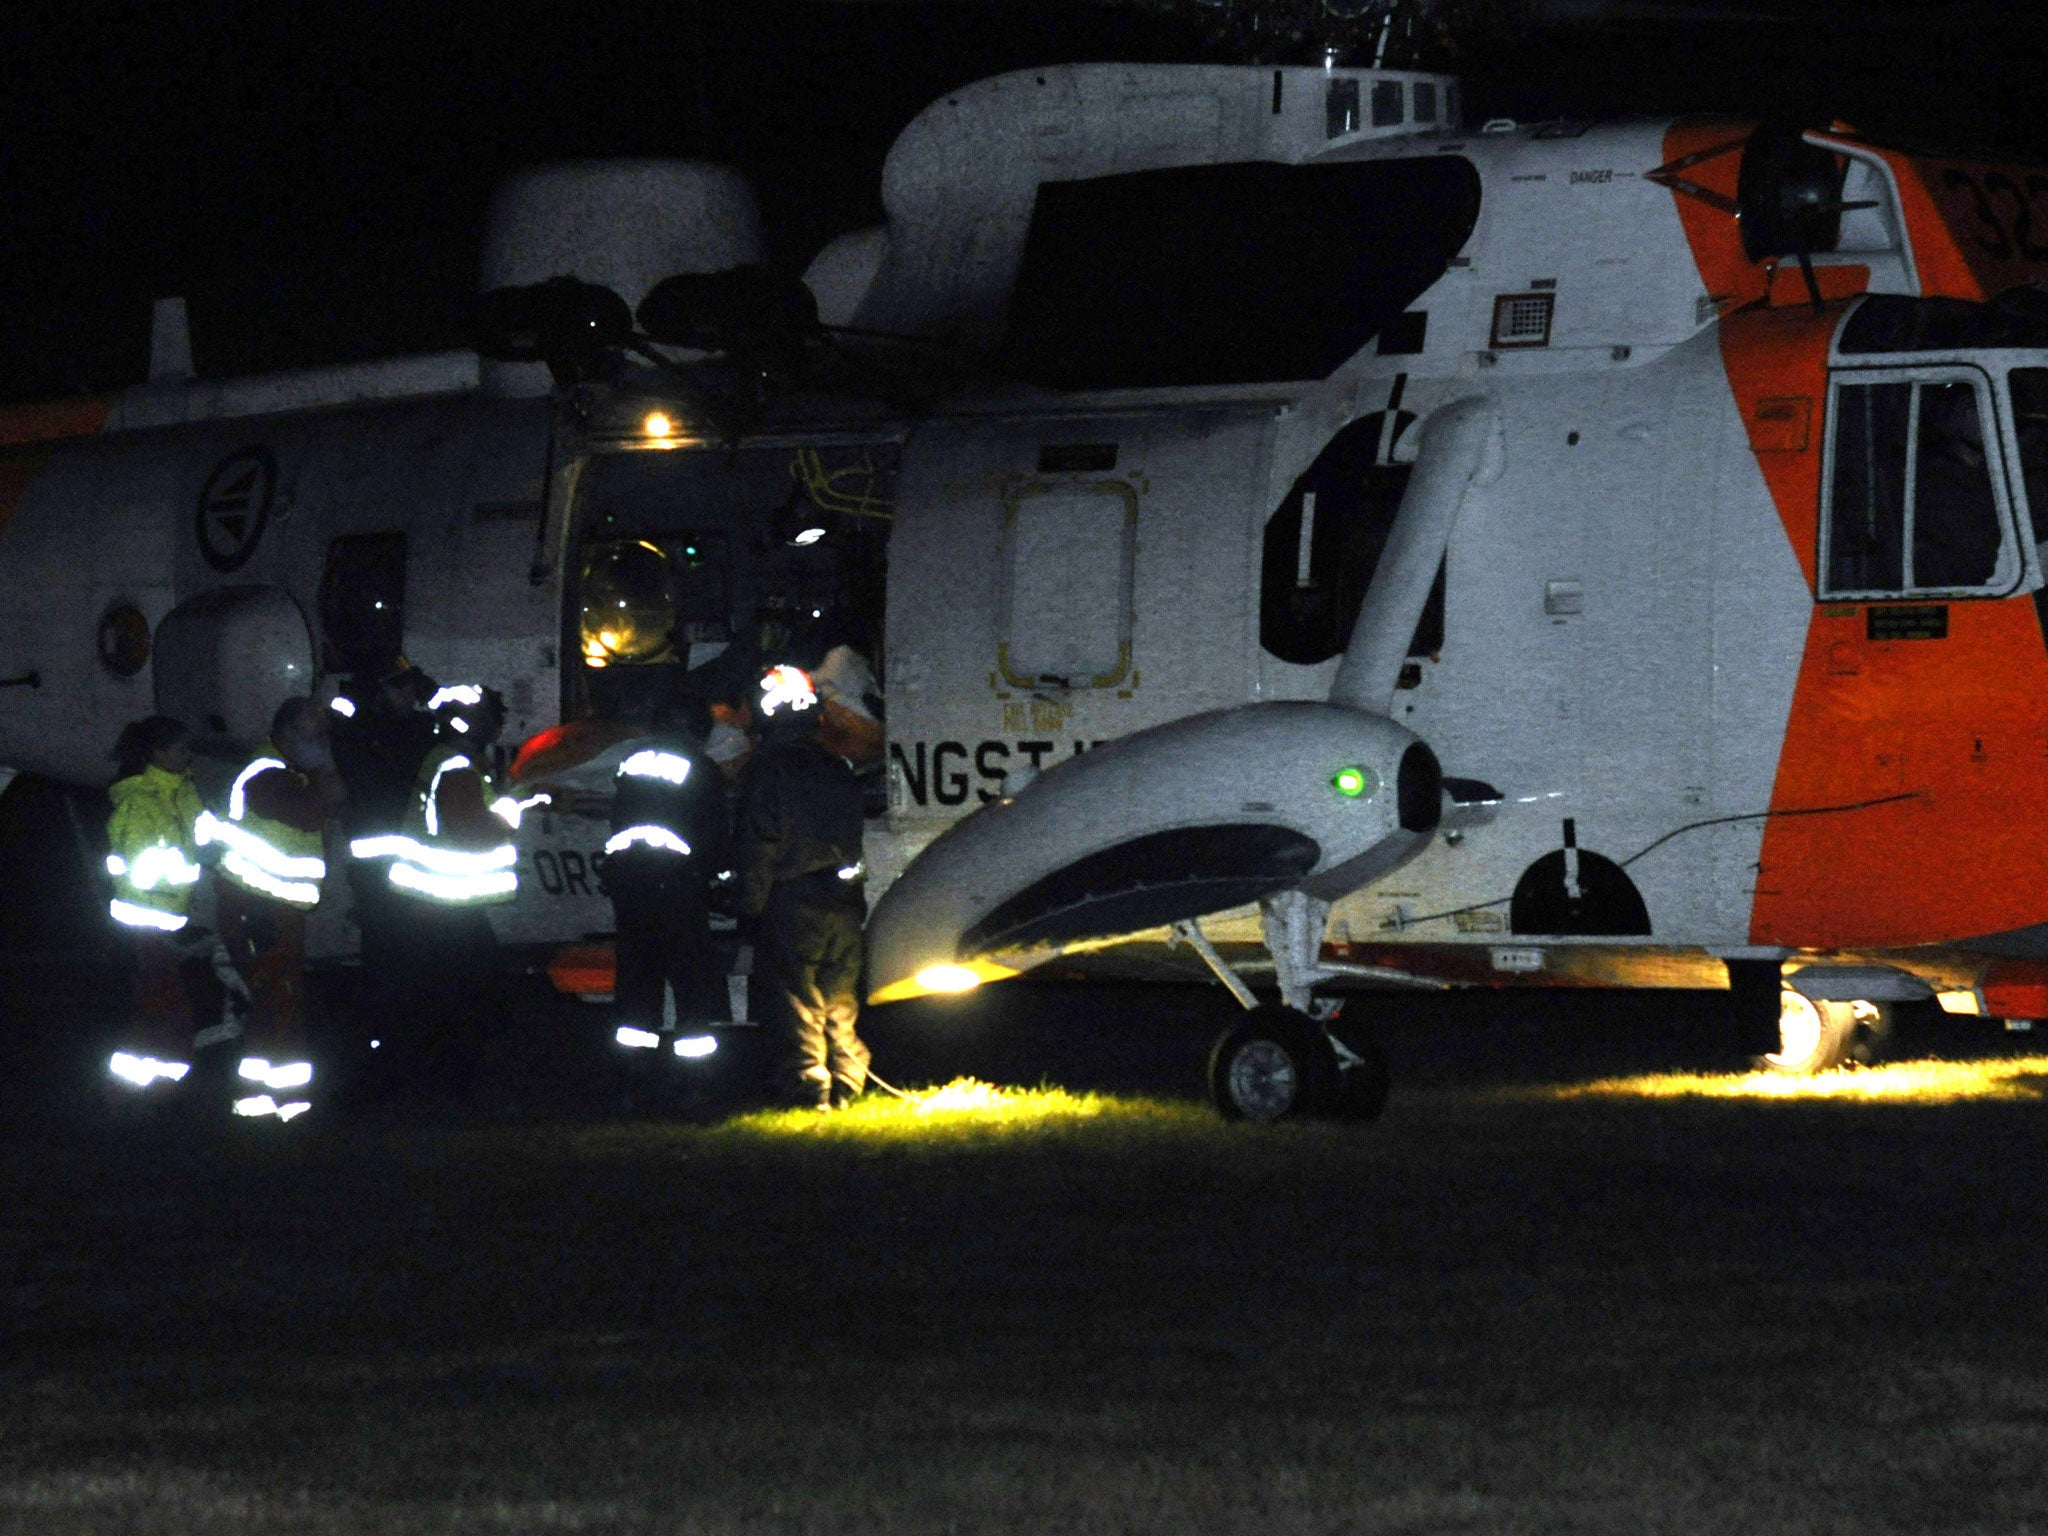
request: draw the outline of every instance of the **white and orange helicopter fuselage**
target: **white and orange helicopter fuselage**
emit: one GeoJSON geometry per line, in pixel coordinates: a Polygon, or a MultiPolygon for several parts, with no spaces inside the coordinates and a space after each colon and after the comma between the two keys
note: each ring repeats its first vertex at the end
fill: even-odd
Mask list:
{"type": "MultiPolygon", "coordinates": [[[[577,633],[584,552],[622,529],[660,545],[740,523],[716,476],[860,458],[871,506],[887,505],[886,806],[869,824],[870,994],[887,1001],[1024,971],[1155,970],[1167,940],[1235,975],[1262,948],[1287,1002],[1382,982],[1724,986],[1728,960],[1782,965],[1794,999],[1836,1010],[1938,996],[1952,1012],[2048,1017],[2048,646],[2030,486],[2047,495],[2048,331],[2024,296],[2048,271],[2048,174],[1910,154],[1838,129],[1793,136],[1715,121],[1459,128],[1445,78],[1401,72],[1078,66],[999,77],[937,103],[904,132],[884,174],[889,226],[830,246],[810,274],[829,322],[1001,351],[1027,380],[962,386],[914,415],[811,399],[733,442],[643,429],[647,390],[584,386],[576,406],[493,391],[474,357],[412,361],[410,373],[151,386],[114,401],[9,413],[0,484],[0,673],[38,679],[0,694],[0,762],[79,783],[104,781],[104,747],[124,720],[161,706],[201,712],[227,742],[319,670],[336,541],[405,534],[403,650],[430,670],[503,689],[522,737],[554,730],[589,707],[577,633]],[[1148,343],[1142,292],[1117,312],[1119,241],[1149,262],[1188,244],[1126,236],[1228,195],[1209,231],[1217,273],[1269,206],[1294,240],[1400,268],[1413,249],[1317,211],[1322,188],[1381,195],[1433,257],[1357,301],[1397,303],[1312,377],[1232,377],[1173,321],[1148,343]]],[[[524,821],[520,900],[493,913],[506,940],[573,945],[610,926],[592,879],[602,807],[586,797],[524,821]]]]}

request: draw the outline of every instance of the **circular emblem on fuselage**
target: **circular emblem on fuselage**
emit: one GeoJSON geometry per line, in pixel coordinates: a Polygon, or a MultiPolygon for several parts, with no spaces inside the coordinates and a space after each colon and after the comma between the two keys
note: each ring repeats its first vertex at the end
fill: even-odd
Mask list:
{"type": "Polygon", "coordinates": [[[208,477],[197,501],[196,536],[202,557],[214,570],[226,574],[240,569],[252,557],[262,538],[276,493],[277,469],[275,455],[264,445],[250,445],[224,458],[208,477]]]}

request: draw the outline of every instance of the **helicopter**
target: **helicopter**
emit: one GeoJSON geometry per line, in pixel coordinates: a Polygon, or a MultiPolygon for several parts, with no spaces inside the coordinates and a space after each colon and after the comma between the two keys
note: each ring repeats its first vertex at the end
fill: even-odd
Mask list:
{"type": "MultiPolygon", "coordinates": [[[[1211,1091],[1229,1117],[1378,1113],[1386,1065],[1343,997],[1395,986],[1731,987],[1743,1036],[1778,1071],[1816,1072],[1877,1048],[1901,1004],[2017,1021],[2048,1016],[2048,906],[2029,853],[2048,766],[2041,533],[2048,522],[2048,173],[1906,150],[1850,130],[1713,119],[1467,124],[1454,76],[1327,66],[1079,65],[1011,73],[949,93],[905,128],[883,168],[885,224],[828,243],[796,286],[768,278],[751,192],[733,171],[681,161],[579,162],[524,174],[500,191],[485,239],[481,350],[246,380],[193,380],[177,306],[159,306],[150,382],[110,400],[6,411],[0,609],[0,762],[90,784],[115,726],[153,707],[191,720],[220,764],[253,744],[277,699],[397,656],[504,692],[520,776],[568,789],[519,829],[520,897],[491,913],[503,941],[554,949],[559,986],[606,993],[602,722],[679,683],[713,697],[768,653],[861,658],[829,703],[872,778],[868,990],[876,1003],[961,990],[1014,975],[1213,974],[1246,1008],[1212,1053],[1211,1091]]],[[[316,914],[334,951],[349,942],[340,900],[316,914]]]]}

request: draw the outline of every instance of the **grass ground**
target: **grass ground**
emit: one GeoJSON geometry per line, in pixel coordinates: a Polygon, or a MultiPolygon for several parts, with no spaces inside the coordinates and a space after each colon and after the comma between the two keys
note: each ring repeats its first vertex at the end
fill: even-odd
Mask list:
{"type": "Polygon", "coordinates": [[[1404,1090],[1379,1127],[1225,1127],[1197,1105],[1047,1092],[868,1103],[837,1119],[767,1114],[707,1130],[649,1124],[248,1126],[225,1138],[36,1138],[0,1162],[0,1529],[43,1532],[654,1531],[1974,1532],[2048,1530],[2048,1202],[2048,1059],[2011,1057],[1880,1091],[1886,1071],[1855,1074],[1861,1096],[1803,1096],[1707,1077],[1404,1090]]]}

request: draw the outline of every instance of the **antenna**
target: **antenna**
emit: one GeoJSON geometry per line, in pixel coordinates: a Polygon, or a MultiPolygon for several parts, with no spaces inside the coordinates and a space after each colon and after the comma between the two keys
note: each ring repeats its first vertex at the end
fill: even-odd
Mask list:
{"type": "Polygon", "coordinates": [[[152,384],[188,381],[194,377],[189,319],[185,297],[177,296],[156,299],[152,313],[148,382],[152,384]]]}

